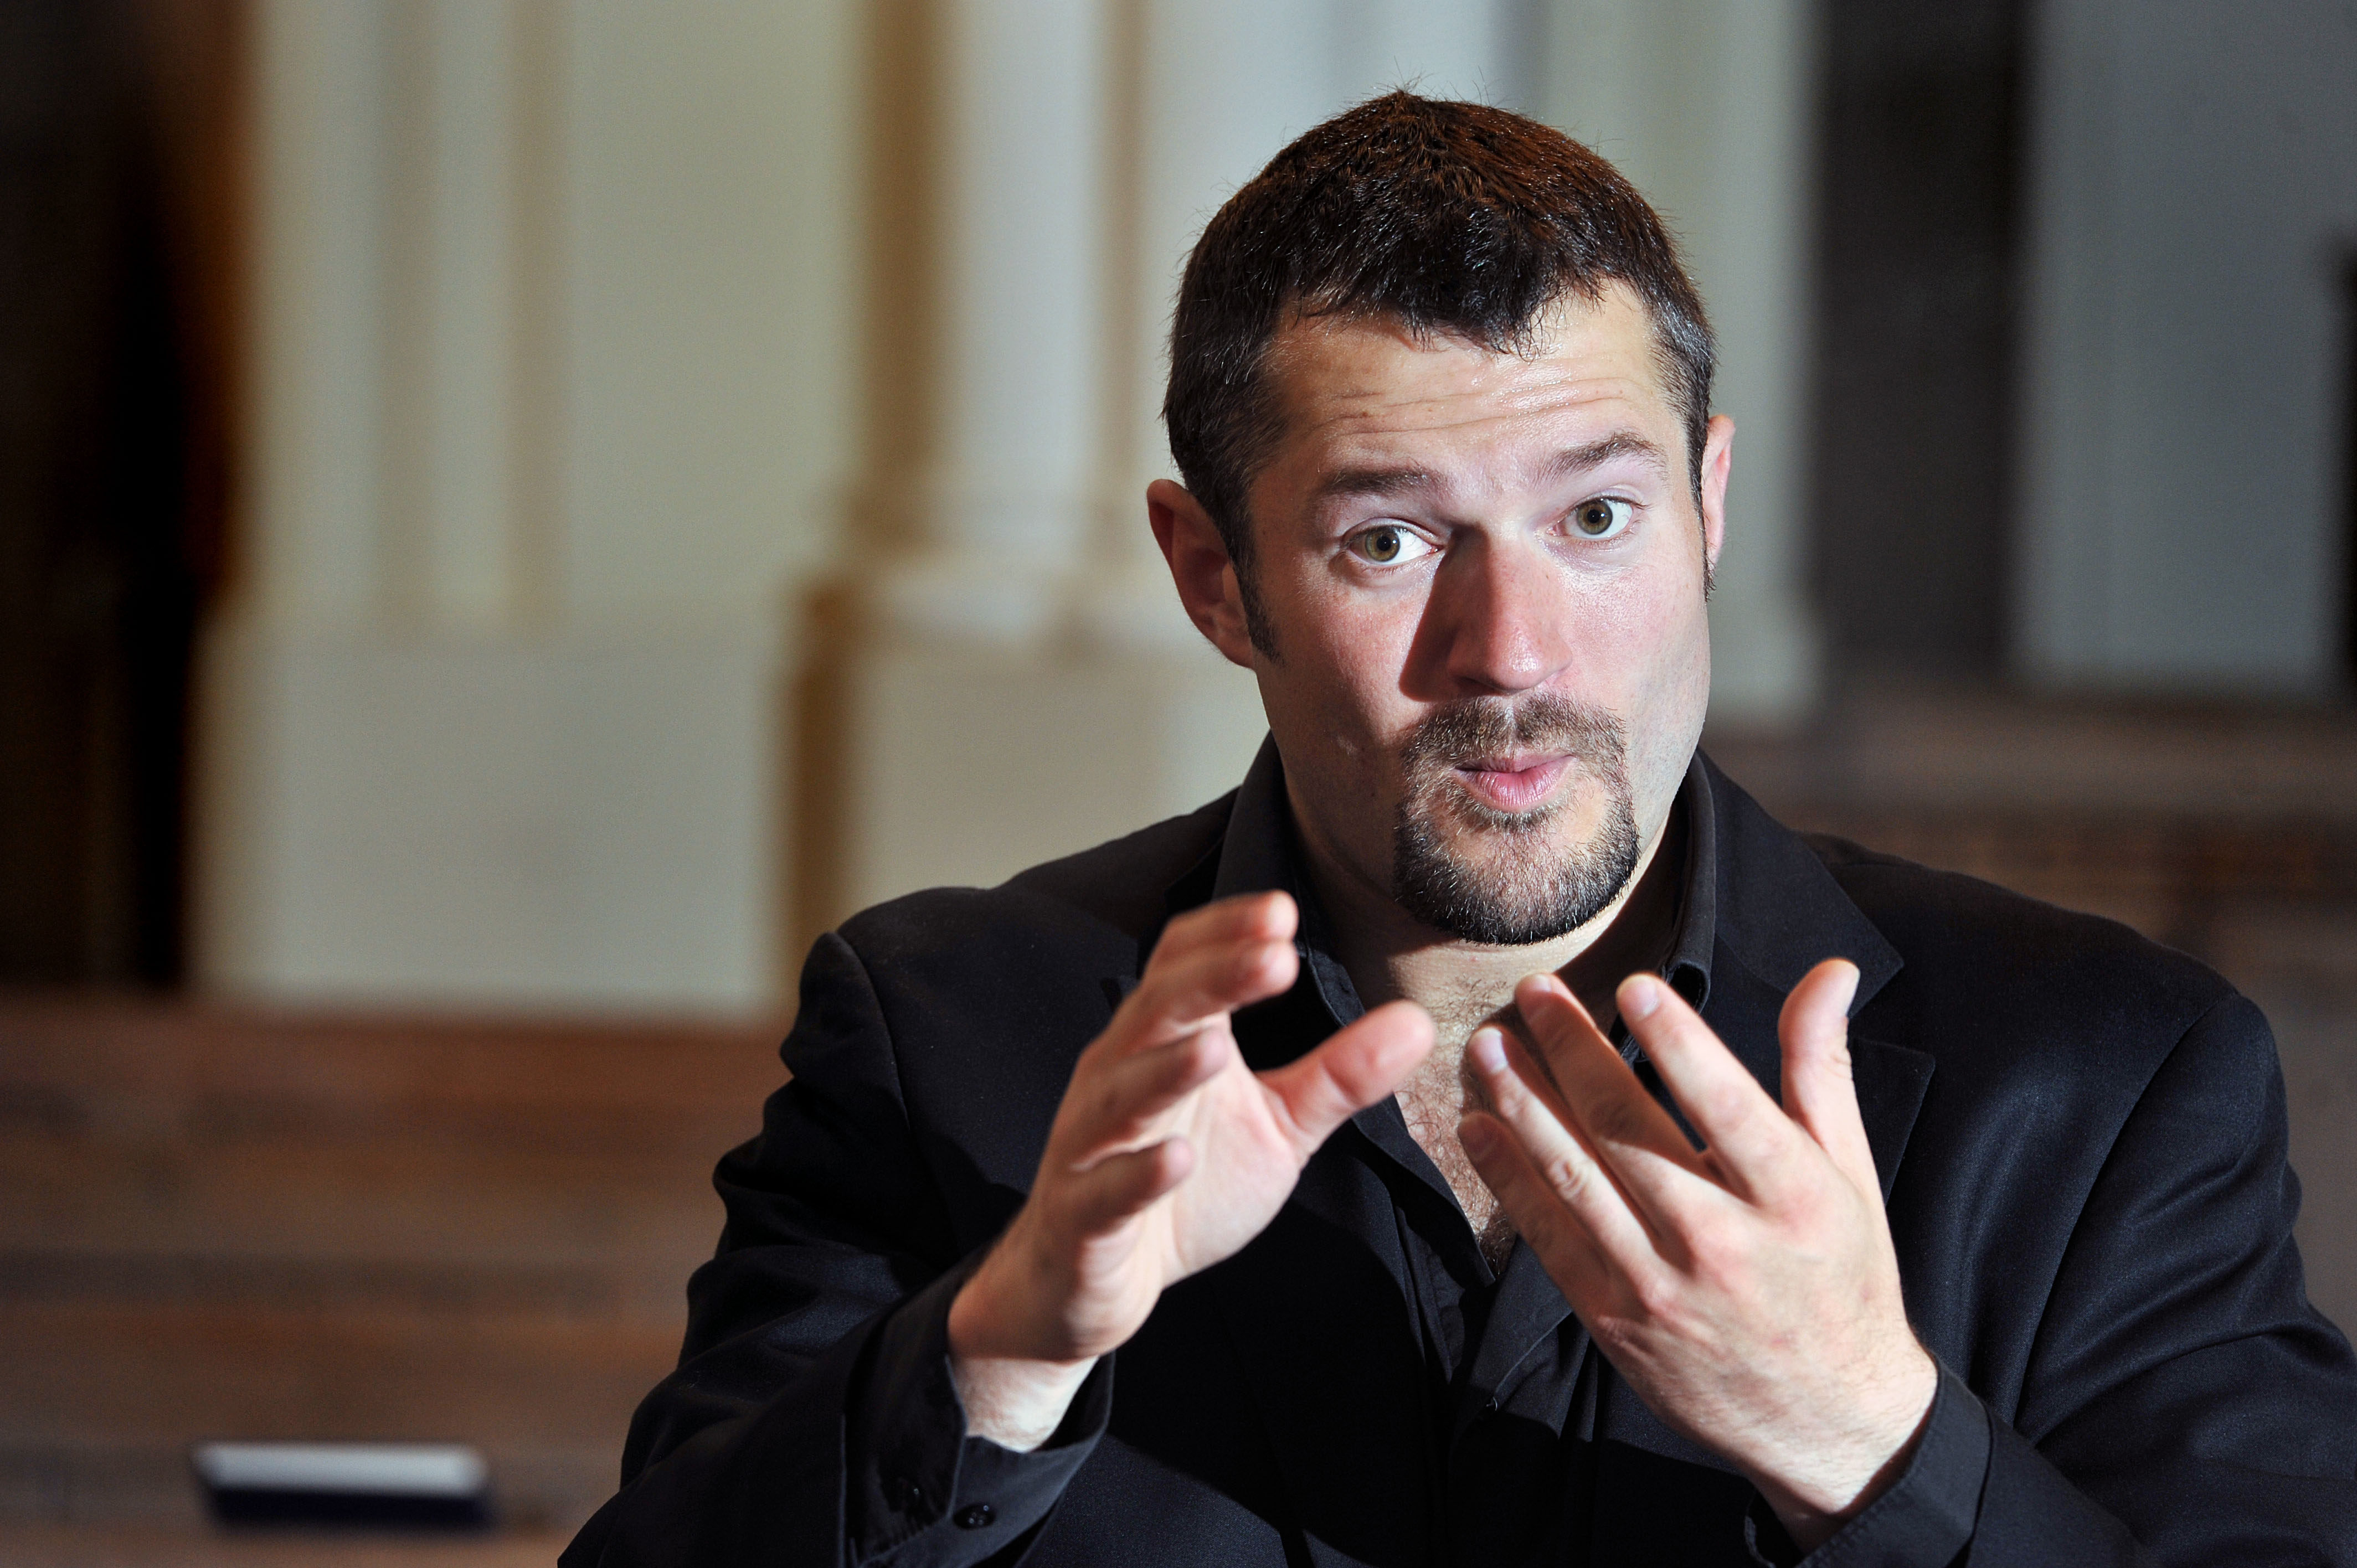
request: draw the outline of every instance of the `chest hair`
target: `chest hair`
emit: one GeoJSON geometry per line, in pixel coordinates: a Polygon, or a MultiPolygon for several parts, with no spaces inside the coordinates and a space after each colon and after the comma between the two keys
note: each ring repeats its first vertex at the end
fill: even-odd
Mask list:
{"type": "Polygon", "coordinates": [[[1463,1040],[1471,1031],[1445,1030],[1443,1038],[1455,1037],[1455,1045],[1437,1047],[1395,1095],[1409,1132],[1448,1183],[1470,1225],[1481,1251],[1493,1271],[1501,1269],[1516,1238],[1512,1223],[1480,1176],[1457,1138],[1456,1127],[1467,1109],[1482,1105],[1483,1099],[1464,1058],[1463,1040]]]}

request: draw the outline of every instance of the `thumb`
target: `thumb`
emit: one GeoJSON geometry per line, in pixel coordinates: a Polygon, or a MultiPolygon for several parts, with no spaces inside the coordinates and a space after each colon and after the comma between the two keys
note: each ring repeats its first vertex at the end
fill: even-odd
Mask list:
{"type": "Polygon", "coordinates": [[[1297,1157],[1304,1162],[1345,1119],[1392,1092],[1432,1049],[1435,1036],[1433,1022],[1420,1006],[1402,1000],[1370,1012],[1292,1064],[1258,1075],[1295,1142],[1297,1157]]]}
{"type": "Polygon", "coordinates": [[[1785,1112],[1813,1138],[1845,1176],[1865,1191],[1879,1196],[1879,1182],[1857,1104],[1848,1038],[1846,1010],[1858,984],[1859,971],[1847,960],[1829,959],[1815,966],[1787,996],[1778,1025],[1782,1051],[1782,1099],[1785,1112]]]}

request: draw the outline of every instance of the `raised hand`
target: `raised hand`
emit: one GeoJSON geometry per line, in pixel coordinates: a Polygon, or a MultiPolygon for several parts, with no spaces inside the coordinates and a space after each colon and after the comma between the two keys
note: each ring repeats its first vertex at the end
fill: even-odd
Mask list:
{"type": "Polygon", "coordinates": [[[1666,1424],[1734,1462],[1758,1487],[1799,1544],[1811,1549],[1874,1498],[1902,1467],[1936,1389],[1937,1369],[1909,1327],[1880,1190],[1850,1076],[1845,1013],[1858,974],[1837,959],[1816,966],[1788,996],[1781,1019],[1781,1109],[1675,993],[1652,975],[1631,976],[1617,994],[1621,1015],[1706,1148],[1697,1152],[1555,976],[1531,976],[1515,997],[1537,1057],[1494,1028],[1478,1032],[1467,1049],[1495,1113],[1469,1112],[1458,1131],[1467,1152],[1612,1364],[1666,1424]]]}
{"type": "Polygon", "coordinates": [[[1402,1002],[1374,1010],[1287,1067],[1255,1075],[1243,1063],[1228,1023],[1232,1011],[1282,992],[1292,984],[1299,960],[1291,943],[1298,911],[1285,894],[1265,894],[1224,900],[1173,919],[1157,946],[1139,985],[1077,1062],[1026,1205],[953,1302],[948,1324],[953,1367],[971,1430],[1014,1447],[1034,1446],[1050,1434],[1091,1363],[1134,1335],[1166,1287],[1236,1252],[1276,1215],[1309,1156],[1347,1117],[1392,1092],[1432,1047],[1432,1023],[1420,1008],[1402,1002]]]}

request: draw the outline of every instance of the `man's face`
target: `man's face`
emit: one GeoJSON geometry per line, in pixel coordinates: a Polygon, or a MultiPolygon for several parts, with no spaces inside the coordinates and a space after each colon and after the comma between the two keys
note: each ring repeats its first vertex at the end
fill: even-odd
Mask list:
{"type": "Polygon", "coordinates": [[[1257,596],[1275,657],[1249,646],[1237,617],[1197,616],[1228,653],[1255,669],[1301,829],[1325,860],[1434,928],[1473,941],[1523,944],[1568,933],[1607,908],[1662,829],[1700,728],[1708,693],[1706,574],[1717,551],[1731,424],[1713,421],[1699,515],[1686,469],[1682,426],[1660,383],[1649,317],[1636,296],[1613,286],[1598,304],[1573,299],[1549,314],[1541,351],[1523,359],[1443,338],[1418,342],[1393,321],[1297,321],[1280,334],[1268,360],[1286,434],[1249,489],[1257,596]]]}

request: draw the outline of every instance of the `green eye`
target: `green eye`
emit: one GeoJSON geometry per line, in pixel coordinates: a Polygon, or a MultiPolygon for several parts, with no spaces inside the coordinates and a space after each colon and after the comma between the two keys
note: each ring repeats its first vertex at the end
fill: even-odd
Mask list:
{"type": "Polygon", "coordinates": [[[1633,511],[1631,502],[1617,498],[1594,498],[1580,503],[1574,510],[1571,520],[1575,531],[1581,536],[1591,539],[1610,538],[1625,528],[1633,511]]]}
{"type": "Polygon", "coordinates": [[[1434,553],[1437,547],[1423,534],[1408,525],[1378,521],[1346,537],[1342,547],[1368,564],[1381,566],[1405,565],[1434,553]]]}

